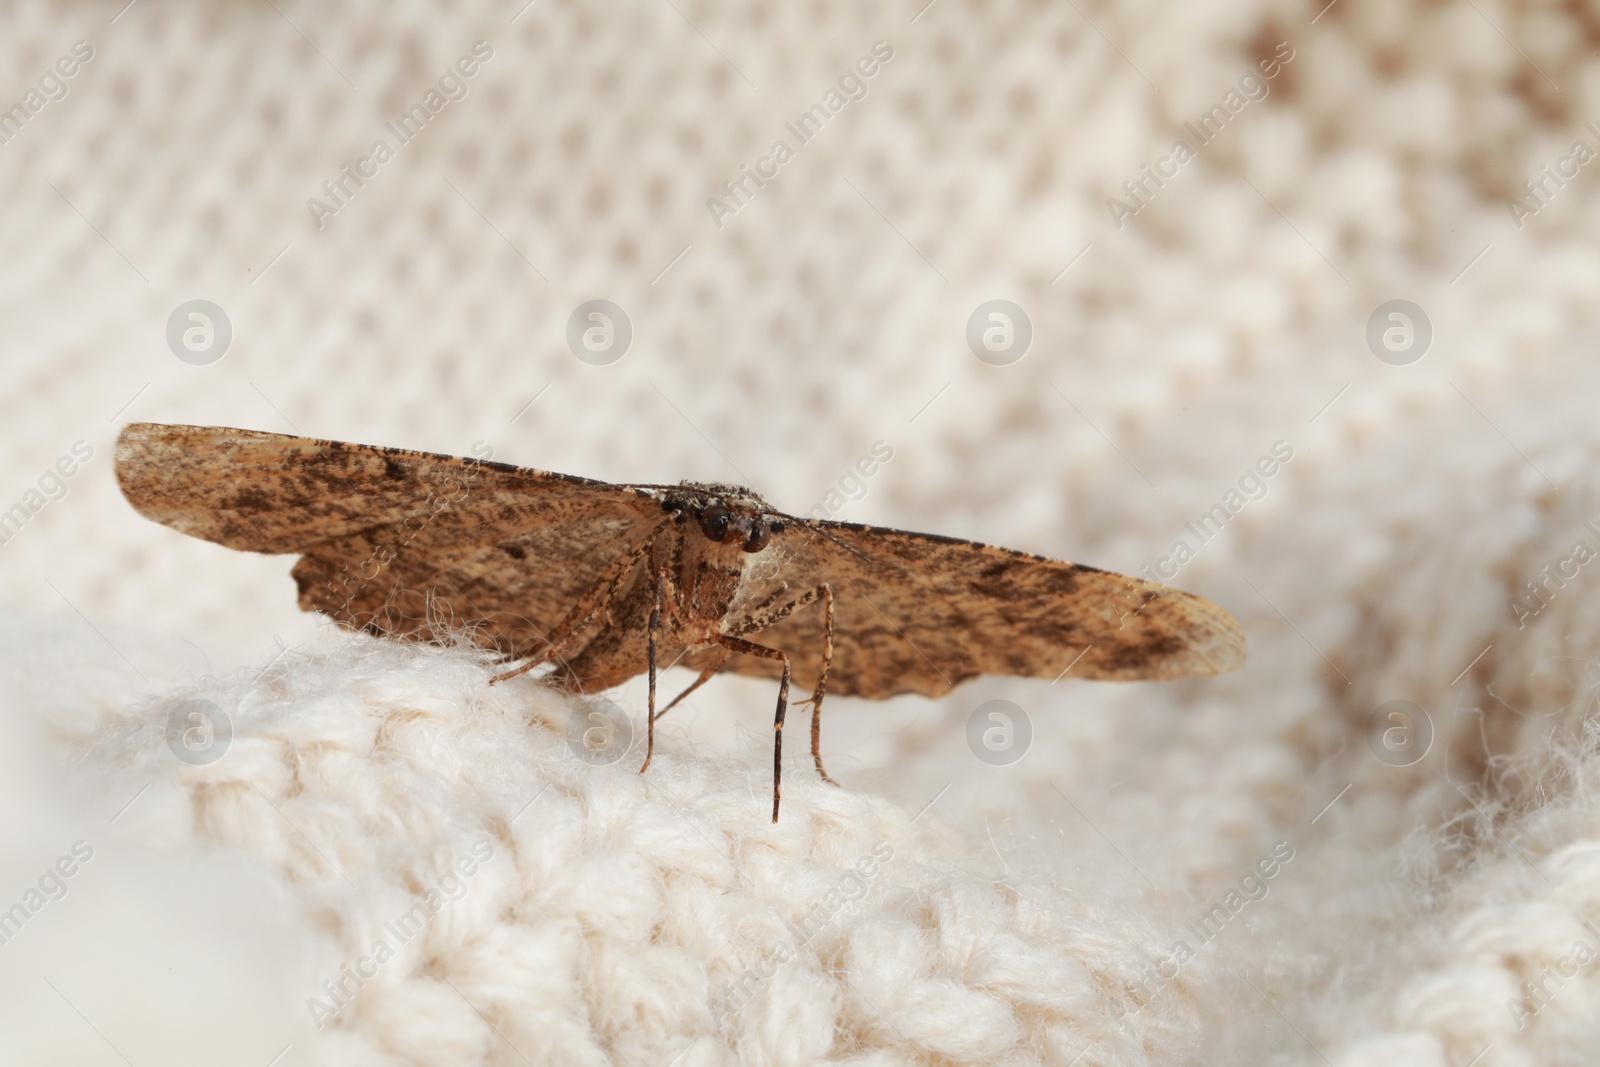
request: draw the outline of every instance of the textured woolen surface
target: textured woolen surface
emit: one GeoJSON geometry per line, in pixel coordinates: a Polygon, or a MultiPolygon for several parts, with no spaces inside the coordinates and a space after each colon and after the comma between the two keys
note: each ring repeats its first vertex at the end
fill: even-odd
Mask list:
{"type": "MultiPolygon", "coordinates": [[[[1600,200],[1585,166],[1517,227],[1505,200],[1567,158],[1600,110],[1593,17],[1565,5],[1360,2],[1205,4],[716,5],[173,3],[13,3],[0,16],[0,108],[22,101],[80,40],[94,52],[0,149],[0,507],[28,513],[0,548],[5,618],[0,907],[24,910],[0,950],[0,1060],[21,1063],[1054,1063],[1579,1064],[1600,1031],[1600,822],[1595,795],[1596,568],[1566,561],[1595,536],[1594,321],[1600,200]],[[288,559],[239,556],[139,520],[117,494],[108,461],[116,428],[132,419],[228,424],[495,458],[618,481],[746,481],[788,511],[810,511],[881,441],[894,453],[840,516],[981,539],[1131,572],[1156,563],[1281,440],[1294,455],[1173,580],[1231,609],[1252,642],[1248,667],[1219,681],[1150,685],[982,681],[938,702],[831,703],[823,741],[841,791],[819,785],[795,743],[782,824],[766,821],[772,686],[720,679],[671,716],[650,775],[577,761],[564,740],[573,708],[531,684],[486,688],[490,668],[462,651],[402,649],[326,631],[295,610],[288,559]],[[1293,61],[1120,230],[1105,205],[1282,40],[1293,61]],[[705,205],[881,40],[894,57],[737,212],[715,221],[705,205]],[[320,229],[306,205],[481,40],[493,55],[320,229]],[[635,335],[621,362],[592,367],[566,349],[567,316],[597,296],[625,307],[635,335]],[[1382,364],[1363,340],[1372,309],[1397,297],[1423,306],[1436,336],[1420,363],[1382,364]],[[990,367],[966,347],[967,316],[993,297],[1025,307],[1035,336],[1021,362],[990,367]],[[980,762],[966,743],[968,715],[986,699],[1014,700],[1032,721],[1031,748],[1009,768],[980,762]],[[1428,756],[1406,769],[1376,759],[1366,733],[1373,708],[1395,698],[1420,704],[1434,725],[1428,756]],[[196,297],[224,307],[235,334],[221,361],[194,367],[167,349],[167,317],[196,297]],[[234,740],[209,767],[175,760],[162,731],[191,698],[224,708],[234,740]],[[1521,627],[1508,601],[1547,567],[1575,571],[1521,627]],[[331,1018],[309,1003],[349,967],[373,972],[331,1018]],[[62,483],[40,477],[81,440],[93,453],[62,483]]],[[[639,722],[638,681],[608,696],[639,722]]]]}

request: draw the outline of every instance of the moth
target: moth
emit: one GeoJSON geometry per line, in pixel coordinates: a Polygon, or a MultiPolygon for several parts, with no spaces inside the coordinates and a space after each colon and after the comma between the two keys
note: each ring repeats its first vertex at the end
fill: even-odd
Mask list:
{"type": "Polygon", "coordinates": [[[139,423],[124,427],[115,450],[121,491],[140,514],[189,535],[245,551],[300,556],[292,570],[302,610],[323,612],[348,628],[407,641],[469,641],[515,665],[490,684],[552,663],[549,682],[573,693],[594,693],[648,673],[647,742],[642,772],[650,766],[658,718],[721,671],[777,679],[772,819],[777,822],[781,795],[782,737],[792,678],[811,685],[811,758],[823,779],[819,715],[826,693],[880,700],[908,692],[934,698],[979,675],[1132,680],[1214,675],[1237,668],[1245,658],[1244,635],[1229,613],[1202,598],[1127,576],[967,540],[783,514],[749,489],[722,484],[615,484],[490,461],[229,428],[139,423]],[[679,662],[699,672],[695,682],[657,711],[657,672],[679,662]]]}

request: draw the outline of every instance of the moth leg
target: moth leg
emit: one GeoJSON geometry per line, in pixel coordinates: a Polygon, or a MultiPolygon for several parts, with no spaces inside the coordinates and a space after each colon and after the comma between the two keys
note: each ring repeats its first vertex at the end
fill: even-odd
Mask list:
{"type": "Polygon", "coordinates": [[[839,785],[825,772],[820,754],[820,712],[832,659],[834,622],[833,595],[830,584],[823,584],[771,611],[759,611],[734,626],[731,632],[736,635],[755,632],[769,628],[799,609],[821,599],[824,605],[824,636],[823,661],[812,696],[801,704],[810,704],[812,708],[811,746],[814,763],[821,778],[830,784],[839,785]]]}
{"type": "Polygon", "coordinates": [[[746,618],[761,615],[774,605],[782,595],[788,591],[788,582],[780,582],[778,586],[772,593],[759,603],[750,608],[746,618]]]}
{"type": "Polygon", "coordinates": [[[647,633],[648,657],[647,751],[646,758],[638,773],[644,774],[653,758],[654,724],[658,716],[656,712],[658,634],[661,623],[661,611],[667,579],[667,571],[664,567],[657,572],[654,603],[649,619],[647,633]]]}
{"type": "Polygon", "coordinates": [[[830,784],[839,785],[825,772],[820,755],[820,710],[825,692],[833,651],[834,616],[832,590],[825,584],[823,590],[825,625],[823,661],[813,695],[808,702],[812,704],[811,747],[815,766],[821,778],[830,784]]]}
{"type": "Polygon", "coordinates": [[[627,577],[641,558],[649,551],[659,524],[643,542],[617,561],[612,570],[593,587],[590,594],[579,601],[553,632],[559,636],[547,643],[544,651],[535,656],[530,654],[526,662],[513,670],[491,677],[490,685],[519,676],[554,658],[599,615],[609,611],[627,577]]]}
{"type": "Polygon", "coordinates": [[[695,681],[658,712],[653,716],[658,720],[674,707],[715,676],[729,655],[725,650],[717,649],[719,654],[713,665],[703,670],[695,681]]]}
{"type": "Polygon", "coordinates": [[[774,728],[774,758],[773,823],[777,823],[781,793],[781,745],[791,673],[790,657],[784,652],[731,635],[717,635],[716,642],[731,652],[777,660],[782,663],[782,673],[777,701],[774,728]]]}

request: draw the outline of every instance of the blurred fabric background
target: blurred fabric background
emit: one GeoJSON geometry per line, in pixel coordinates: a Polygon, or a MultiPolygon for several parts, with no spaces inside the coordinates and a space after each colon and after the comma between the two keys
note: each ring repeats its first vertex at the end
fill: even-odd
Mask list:
{"type": "MultiPolygon", "coordinates": [[[[904,1025],[839,1029],[825,1056],[844,1062],[1103,1062],[1576,1063],[1597,1037],[1599,950],[1600,846],[1591,751],[1596,573],[1573,549],[1594,535],[1596,329],[1600,8],[1560,3],[831,3],[776,6],[665,0],[364,4],[61,1],[7,4],[0,25],[0,505],[7,664],[0,908],[19,900],[81,839],[95,854],[0,952],[0,1037],[13,1063],[430,1062],[381,1043],[318,1046],[302,1004],[328,968],[305,963],[326,927],[273,860],[210,836],[170,804],[160,818],[119,817],[149,776],[88,739],[209,678],[248,678],[301,649],[345,647],[297,608],[287,558],[242,556],[140,520],[116,490],[111,454],[119,426],[138,420],[228,425],[495,459],[615,481],[748,483],[781,509],[962,536],[1170,581],[1227,607],[1250,635],[1250,664],[1221,680],[1118,686],[983,679],[938,702],[830,700],[824,752],[847,790],[885,798],[945,842],[950,871],[1026,900],[1038,889],[1125,973],[1121,988],[1083,978],[1076,1007],[1020,1008],[1011,1044],[943,1047],[904,1025]],[[1138,991],[1184,923],[1239,883],[1281,841],[1295,857],[1181,980],[1138,991]],[[1005,768],[977,760],[964,739],[972,709],[995,697],[1017,702],[1032,722],[1031,750],[1005,768]],[[982,359],[968,340],[975,310],[996,299],[1020,308],[1032,337],[1020,358],[982,359]],[[615,361],[579,358],[568,323],[592,299],[621,308],[632,337],[615,361]],[[1368,731],[1377,707],[1394,699],[1424,711],[1432,739],[1408,765],[1368,731]],[[220,308],[232,335],[221,358],[169,343],[175,311],[198,299],[220,308]],[[1097,996],[1140,1007],[1141,1029],[1051,1044],[1025,1022],[1040,1011],[1097,1035],[1111,1010],[1097,996]],[[1432,340],[1371,344],[1375,311],[1397,299],[1419,312],[1432,340]],[[1186,527],[1221,502],[1231,518],[1203,542],[1186,527]]],[[[772,687],[722,678],[699,692],[664,737],[669,750],[764,771],[772,687]]],[[[771,1034],[767,1044],[704,1043],[688,1062],[812,1062],[771,1034]]],[[[640,714],[642,679],[611,697],[640,714]]],[[[522,1062],[494,1041],[482,1062],[522,1062]]]]}

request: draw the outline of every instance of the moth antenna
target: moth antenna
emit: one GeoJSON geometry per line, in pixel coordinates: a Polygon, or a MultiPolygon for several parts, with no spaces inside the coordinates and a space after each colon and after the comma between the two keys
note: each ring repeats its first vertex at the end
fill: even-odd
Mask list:
{"type": "Polygon", "coordinates": [[[833,536],[820,526],[816,520],[812,520],[801,517],[791,517],[798,521],[808,529],[821,536],[870,565],[876,562],[869,557],[833,536]]]}

